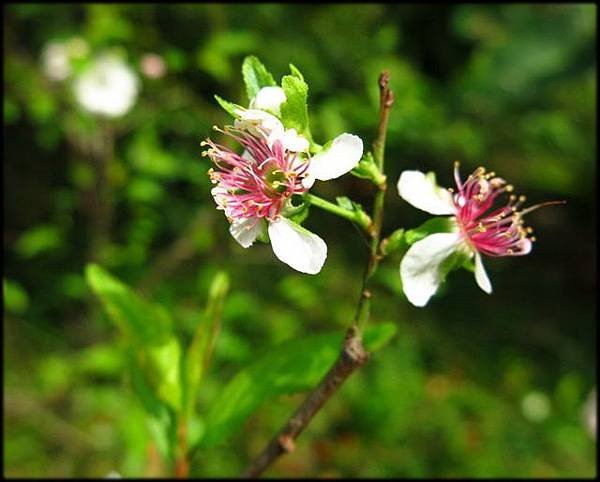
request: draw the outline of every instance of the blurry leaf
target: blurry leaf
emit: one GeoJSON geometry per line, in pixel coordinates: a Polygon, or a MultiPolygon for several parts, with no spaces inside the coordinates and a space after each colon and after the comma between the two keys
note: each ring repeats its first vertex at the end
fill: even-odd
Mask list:
{"type": "Polygon", "coordinates": [[[405,231],[404,237],[407,243],[411,245],[431,234],[442,232],[451,232],[454,228],[454,220],[450,217],[434,217],[416,228],[405,231]]]}
{"type": "Polygon", "coordinates": [[[139,365],[138,358],[134,350],[128,350],[128,366],[133,390],[146,412],[150,415],[149,426],[160,453],[166,459],[172,458],[172,443],[174,428],[174,417],[167,405],[158,398],[151,387],[148,383],[143,369],[139,365]]]}
{"type": "Polygon", "coordinates": [[[171,332],[172,322],[168,313],[164,308],[141,299],[124,284],[112,276],[100,266],[90,263],[86,268],[86,280],[94,292],[100,299],[113,322],[136,344],[140,346],[152,345],[156,346],[167,342],[171,332]]]}
{"type": "Polygon", "coordinates": [[[275,86],[276,83],[272,76],[256,56],[249,56],[244,59],[242,66],[242,72],[249,100],[253,99],[261,88],[269,86],[275,86]]]}
{"type": "Polygon", "coordinates": [[[397,327],[395,323],[381,323],[371,327],[364,332],[363,337],[363,342],[368,351],[376,351],[380,349],[391,340],[391,338],[397,333],[397,327]]]}
{"type": "MultiPolygon", "coordinates": [[[[223,390],[217,400],[215,400],[207,417],[206,433],[200,444],[205,447],[214,446],[228,437],[240,428],[245,419],[259,407],[262,403],[279,395],[303,392],[313,388],[322,378],[333,364],[339,354],[344,336],[343,332],[333,334],[316,335],[286,342],[272,349],[262,357],[238,373],[223,390]]],[[[394,324],[380,324],[368,328],[363,335],[364,343],[367,350],[375,350],[381,348],[397,330],[394,324]]]]}
{"type": "Polygon", "coordinates": [[[15,246],[18,253],[25,258],[30,258],[42,253],[53,250],[61,246],[63,242],[63,237],[58,227],[54,225],[49,224],[45,225],[40,225],[29,229],[20,236],[16,242],[15,246]]]}
{"type": "Polygon", "coordinates": [[[76,358],[76,364],[78,372],[83,374],[97,376],[118,376],[126,366],[122,351],[116,346],[112,344],[105,344],[103,345],[97,344],[78,352],[76,358]]]}
{"type": "Polygon", "coordinates": [[[188,415],[192,414],[198,388],[204,374],[208,368],[217,337],[220,331],[221,317],[224,300],[228,290],[229,284],[228,275],[224,272],[218,272],[213,279],[209,292],[207,304],[202,320],[198,324],[191,344],[187,352],[185,363],[185,373],[186,405],[185,410],[188,415]]]}
{"type": "Polygon", "coordinates": [[[91,264],[86,267],[86,276],[88,283],[102,302],[107,312],[113,321],[122,331],[131,345],[132,356],[136,358],[135,366],[139,369],[132,381],[137,384],[137,394],[147,399],[143,401],[145,408],[153,413],[157,410],[146,390],[152,392],[151,396],[167,403],[175,410],[179,410],[182,398],[180,369],[181,361],[181,347],[176,337],[171,334],[172,322],[167,311],[161,306],[142,300],[126,286],[97,265],[91,264]]]}
{"type": "Polygon", "coordinates": [[[66,273],[60,277],[59,282],[60,287],[62,292],[66,296],[70,298],[78,300],[83,298],[87,295],[88,291],[85,281],[82,275],[78,273],[66,273]]]}
{"type": "Polygon", "coordinates": [[[160,399],[168,403],[171,407],[177,411],[181,408],[182,395],[180,371],[181,365],[181,349],[180,344],[176,337],[172,336],[167,342],[160,345],[147,347],[139,353],[142,360],[142,368],[150,379],[151,386],[155,387],[156,392],[160,399]]]}
{"type": "Polygon", "coordinates": [[[217,95],[213,95],[222,108],[227,112],[233,117],[236,118],[240,116],[235,112],[242,107],[239,106],[239,105],[229,102],[223,99],[217,95]]]}
{"type": "Polygon", "coordinates": [[[216,31],[213,35],[203,46],[197,55],[197,62],[199,67],[210,74],[218,80],[225,82],[229,80],[233,77],[234,71],[232,67],[232,57],[239,54],[252,52],[257,42],[257,35],[253,32],[235,30],[216,31]]]}
{"type": "Polygon", "coordinates": [[[132,201],[152,203],[160,201],[164,194],[164,189],[161,184],[151,179],[136,177],[127,185],[126,190],[127,195],[132,201]]]}
{"type": "Polygon", "coordinates": [[[3,278],[3,293],[4,309],[15,314],[22,314],[27,308],[29,304],[29,298],[26,292],[19,283],[3,278]]]}
{"type": "Polygon", "coordinates": [[[311,140],[309,128],[309,124],[307,104],[308,86],[304,81],[294,76],[287,75],[282,78],[281,84],[286,96],[286,101],[282,103],[280,108],[281,112],[281,121],[287,129],[294,128],[300,134],[311,140]]]}
{"type": "Polygon", "coordinates": [[[138,130],[128,147],[127,152],[127,156],[135,168],[141,172],[160,178],[170,179],[174,177],[179,173],[181,160],[162,146],[157,130],[150,127],[138,130]]]}

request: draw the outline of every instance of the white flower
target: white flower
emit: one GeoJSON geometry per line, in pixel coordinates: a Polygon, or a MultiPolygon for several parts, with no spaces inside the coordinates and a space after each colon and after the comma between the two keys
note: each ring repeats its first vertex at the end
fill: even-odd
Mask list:
{"type": "Polygon", "coordinates": [[[523,215],[541,206],[537,205],[519,211],[519,207],[526,200],[524,196],[511,195],[506,205],[494,209],[493,204],[500,193],[511,192],[513,188],[492,172],[488,173],[481,167],[474,171],[464,183],[460,179],[457,162],[454,171],[457,190],[454,194],[436,185],[434,176],[417,171],[403,171],[397,185],[400,196],[415,207],[435,215],[453,215],[450,219],[451,232],[433,233],[414,243],[402,259],[399,269],[404,292],[411,303],[423,307],[437,290],[444,277],[444,264],[454,253],[461,253],[474,259],[474,269],[475,279],[479,287],[489,295],[493,290],[483,265],[481,254],[492,256],[513,256],[529,254],[534,238],[530,236],[532,230],[523,226],[523,215]]]}
{"type": "Polygon", "coordinates": [[[118,117],[127,113],[135,102],[138,92],[138,79],[130,67],[119,58],[113,55],[98,57],[88,69],[83,72],[75,82],[74,89],[76,99],[82,108],[92,113],[112,117],[118,117]]]}
{"type": "Polygon", "coordinates": [[[42,52],[41,58],[43,71],[50,80],[57,81],[65,80],[72,72],[69,54],[69,51],[65,43],[55,42],[53,41],[46,44],[42,52]]]}
{"type": "MultiPolygon", "coordinates": [[[[359,137],[346,133],[342,134],[312,158],[308,155],[309,141],[292,129],[285,129],[281,122],[276,116],[258,108],[245,109],[240,108],[235,112],[239,117],[235,122],[234,129],[225,129],[224,133],[236,139],[245,148],[241,155],[214,143],[209,139],[203,143],[211,147],[205,152],[215,164],[215,169],[210,171],[211,180],[217,185],[211,191],[218,208],[223,210],[230,221],[230,233],[242,247],[249,248],[266,227],[274,254],[283,262],[302,273],[315,274],[321,270],[327,255],[327,245],[320,237],[284,216],[282,212],[293,194],[304,194],[316,180],[327,180],[339,177],[354,168],[362,157],[363,143],[359,137]]],[[[268,90],[264,96],[260,91],[252,105],[274,106],[274,102],[263,103],[263,97],[273,94],[278,95],[275,90],[268,90]]]]}

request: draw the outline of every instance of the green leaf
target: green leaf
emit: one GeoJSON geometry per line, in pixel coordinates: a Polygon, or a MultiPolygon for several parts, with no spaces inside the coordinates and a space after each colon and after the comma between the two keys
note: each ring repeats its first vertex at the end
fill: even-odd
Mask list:
{"type": "Polygon", "coordinates": [[[367,152],[367,154],[361,159],[356,167],[352,169],[351,174],[357,177],[370,180],[375,184],[379,186],[383,185],[386,181],[386,176],[380,171],[375,162],[373,156],[371,152],[367,152]]]}
{"type": "Polygon", "coordinates": [[[416,228],[406,231],[404,237],[407,243],[411,245],[433,233],[444,232],[453,232],[456,228],[455,222],[452,217],[434,217],[416,228]]]}
{"type": "Polygon", "coordinates": [[[387,238],[387,242],[382,243],[382,248],[383,252],[387,255],[392,253],[399,252],[407,247],[407,243],[405,239],[405,234],[404,229],[398,228],[387,238]]]}
{"type": "MultiPolygon", "coordinates": [[[[215,400],[207,417],[206,433],[200,443],[204,447],[214,446],[223,441],[241,427],[244,421],[264,402],[280,395],[307,391],[315,386],[319,382],[336,360],[343,341],[344,333],[316,335],[286,342],[272,349],[234,377],[215,400]]],[[[378,350],[392,337],[396,330],[395,324],[387,323],[369,327],[362,336],[367,350],[378,350]]]]}
{"type": "Polygon", "coordinates": [[[86,267],[86,276],[88,283],[102,302],[110,318],[120,328],[134,353],[138,364],[146,383],[158,398],[177,410],[181,407],[181,348],[178,340],[172,333],[172,321],[167,311],[161,306],[150,303],[140,298],[124,284],[97,265],[91,264],[86,267]]]}
{"type": "Polygon", "coordinates": [[[43,253],[59,248],[63,242],[63,235],[56,225],[47,224],[33,227],[22,234],[17,240],[15,246],[18,253],[25,258],[30,258],[43,253]]]}
{"type": "Polygon", "coordinates": [[[27,293],[19,283],[3,278],[3,291],[4,307],[7,312],[11,312],[17,314],[21,314],[26,311],[29,304],[29,297],[27,293]]]}
{"type": "Polygon", "coordinates": [[[391,338],[397,333],[397,324],[389,322],[387,323],[381,323],[370,327],[366,329],[363,335],[363,344],[367,350],[372,352],[380,349],[391,340],[391,338]]]}
{"type": "Polygon", "coordinates": [[[339,206],[350,211],[353,211],[354,209],[352,201],[346,196],[338,196],[340,197],[336,197],[336,201],[339,206]]]}
{"type": "Polygon", "coordinates": [[[291,74],[299,79],[299,80],[304,81],[304,77],[297,67],[290,63],[289,66],[291,74]]]}
{"type": "Polygon", "coordinates": [[[309,128],[308,110],[307,106],[308,90],[308,85],[302,80],[295,76],[287,75],[282,78],[282,87],[286,96],[286,101],[282,103],[280,108],[281,112],[281,121],[287,129],[294,128],[299,134],[305,136],[310,142],[311,138],[309,128]]]}
{"type": "Polygon", "coordinates": [[[453,253],[441,263],[439,270],[441,281],[445,281],[446,276],[452,271],[463,268],[473,272],[474,270],[474,260],[471,252],[465,249],[459,249],[453,253]]]}
{"type": "Polygon", "coordinates": [[[261,88],[269,86],[275,86],[276,83],[272,75],[260,61],[256,56],[249,56],[244,59],[242,66],[242,72],[249,100],[253,99],[261,88]]]}
{"type": "Polygon", "coordinates": [[[206,308],[202,319],[198,325],[192,341],[187,351],[185,363],[185,380],[184,385],[186,392],[186,414],[192,414],[198,388],[204,374],[208,368],[221,324],[221,316],[224,302],[229,286],[229,280],[226,272],[218,272],[213,279],[209,292],[206,308]]]}
{"type": "Polygon", "coordinates": [[[181,374],[181,347],[179,342],[175,336],[171,336],[167,342],[157,346],[147,347],[139,353],[143,361],[142,367],[149,379],[151,385],[154,389],[161,400],[169,404],[176,411],[180,411],[182,399],[181,374]]]}
{"type": "Polygon", "coordinates": [[[239,114],[237,113],[239,109],[243,109],[242,107],[236,104],[227,101],[223,99],[217,95],[213,95],[222,108],[232,116],[232,117],[237,118],[239,117],[239,114]]]}
{"type": "Polygon", "coordinates": [[[148,425],[157,446],[159,452],[165,460],[173,459],[174,449],[176,438],[176,424],[174,412],[161,400],[156,395],[150,384],[148,383],[145,371],[140,365],[137,352],[130,348],[127,353],[128,357],[128,365],[132,388],[138,399],[149,416],[148,425]]]}
{"type": "Polygon", "coordinates": [[[86,268],[86,280],[94,292],[100,299],[110,318],[129,339],[139,346],[154,345],[161,345],[169,341],[172,328],[172,321],[168,313],[164,308],[141,299],[123,283],[99,266],[94,264],[89,264],[86,268]]]}

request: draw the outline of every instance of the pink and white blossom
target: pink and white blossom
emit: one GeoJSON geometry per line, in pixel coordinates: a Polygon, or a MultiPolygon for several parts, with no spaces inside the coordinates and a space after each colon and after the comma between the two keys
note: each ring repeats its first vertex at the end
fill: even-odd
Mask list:
{"type": "MultiPolygon", "coordinates": [[[[314,156],[309,155],[309,141],[292,129],[286,129],[275,115],[257,108],[246,109],[240,108],[236,113],[238,117],[233,125],[218,130],[238,142],[243,148],[243,153],[239,154],[208,139],[201,144],[209,148],[202,153],[211,159],[215,166],[208,172],[215,186],[211,192],[219,210],[223,210],[230,223],[230,233],[242,247],[249,248],[266,227],[275,256],[301,273],[316,274],[321,270],[327,255],[327,246],[321,238],[283,215],[293,195],[302,195],[311,187],[315,180],[326,180],[338,177],[348,172],[356,166],[362,156],[363,146],[362,140],[356,136],[345,133],[337,137],[329,146],[314,156]]],[[[269,107],[273,112],[278,112],[282,99],[280,92],[272,88],[263,88],[251,102],[251,106],[269,107]]]]}
{"type": "Polygon", "coordinates": [[[526,197],[509,194],[508,201],[498,207],[493,208],[500,195],[513,192],[513,187],[493,172],[487,172],[480,166],[463,182],[460,178],[457,161],[454,171],[456,191],[436,186],[434,177],[418,171],[404,171],[397,182],[400,196],[415,207],[435,215],[451,215],[451,231],[431,234],[413,244],[402,259],[400,269],[404,292],[411,303],[423,307],[437,290],[443,278],[441,265],[453,254],[461,251],[474,259],[474,269],[475,279],[480,288],[488,294],[492,293],[492,286],[484,268],[481,255],[494,256],[518,256],[527,254],[531,251],[533,242],[532,229],[523,225],[523,216],[542,205],[521,209],[526,197]]]}

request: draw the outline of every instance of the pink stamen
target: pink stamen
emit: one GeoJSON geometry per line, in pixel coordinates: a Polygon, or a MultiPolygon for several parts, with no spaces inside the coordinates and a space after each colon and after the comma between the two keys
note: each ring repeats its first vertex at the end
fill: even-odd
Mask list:
{"type": "Polygon", "coordinates": [[[276,219],[292,194],[301,194],[307,190],[302,183],[309,166],[309,159],[304,159],[297,153],[288,152],[278,140],[269,145],[265,134],[255,134],[231,127],[226,126],[224,130],[216,129],[240,143],[247,152],[246,158],[219,144],[215,144],[211,139],[204,140],[201,145],[210,147],[202,153],[209,157],[215,165],[215,169],[210,169],[209,174],[213,183],[217,185],[212,192],[218,209],[223,209],[230,222],[235,220],[253,218],[257,219],[264,218],[271,221],[276,219]]]}
{"type": "Polygon", "coordinates": [[[462,183],[458,169],[458,162],[456,162],[454,172],[457,191],[453,196],[454,203],[456,208],[456,219],[465,240],[476,250],[489,256],[515,256],[529,253],[535,237],[531,236],[532,229],[523,225],[523,216],[540,207],[555,204],[563,204],[565,201],[554,201],[535,205],[519,211],[520,207],[525,200],[525,196],[510,195],[507,204],[490,212],[495,200],[504,192],[512,192],[513,188],[493,172],[487,173],[483,167],[478,168],[462,183]]]}

